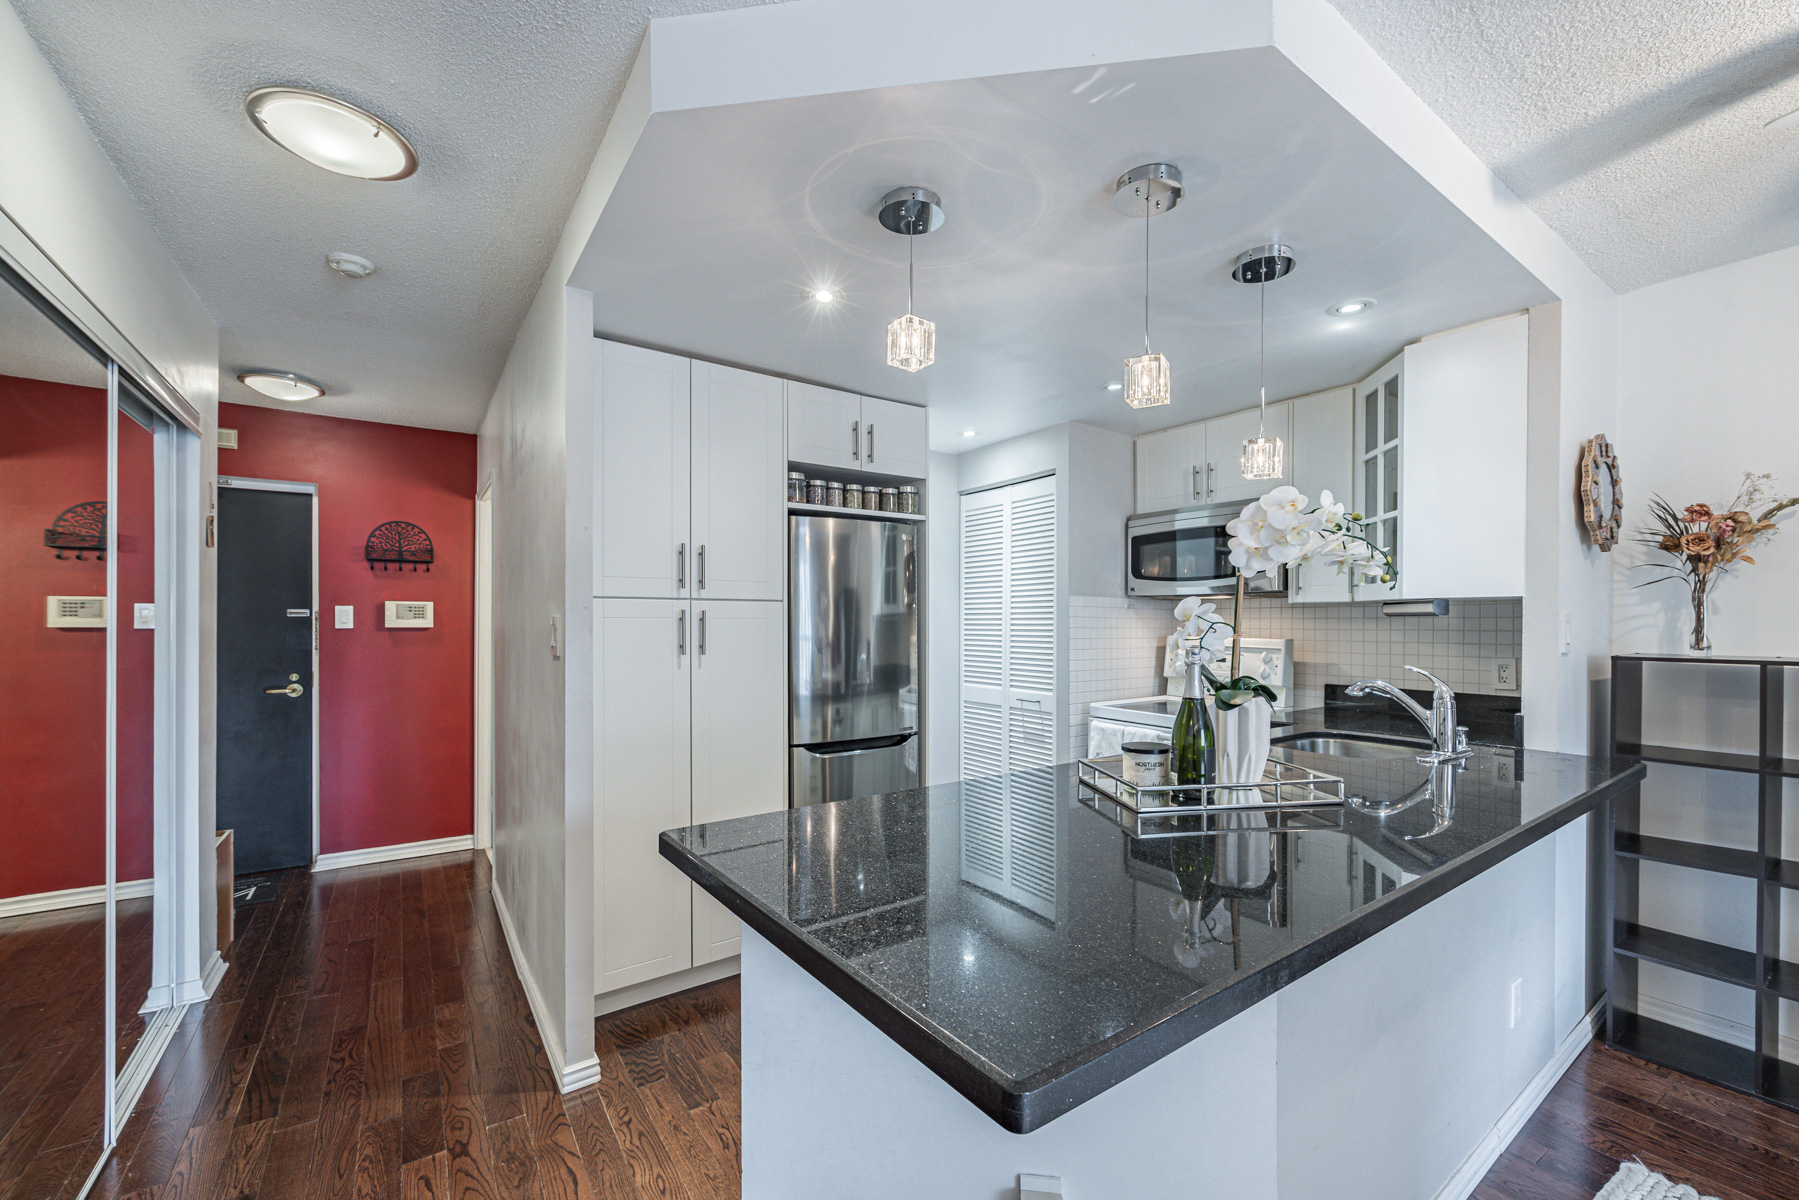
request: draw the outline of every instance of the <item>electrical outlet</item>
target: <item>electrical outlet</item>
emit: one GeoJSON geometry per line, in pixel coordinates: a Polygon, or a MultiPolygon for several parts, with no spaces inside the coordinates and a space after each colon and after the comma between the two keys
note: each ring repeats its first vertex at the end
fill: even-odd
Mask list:
{"type": "Polygon", "coordinates": [[[353,605],[339,605],[334,607],[335,619],[335,628],[342,629],[354,629],[354,616],[355,610],[353,605]]]}
{"type": "Polygon", "coordinates": [[[1517,660],[1513,658],[1499,658],[1494,661],[1494,685],[1497,690],[1517,690],[1517,660]]]}
{"type": "Polygon", "coordinates": [[[1523,981],[1521,977],[1512,982],[1510,992],[1510,1015],[1509,1028],[1516,1028],[1522,1015],[1523,991],[1523,981]]]}

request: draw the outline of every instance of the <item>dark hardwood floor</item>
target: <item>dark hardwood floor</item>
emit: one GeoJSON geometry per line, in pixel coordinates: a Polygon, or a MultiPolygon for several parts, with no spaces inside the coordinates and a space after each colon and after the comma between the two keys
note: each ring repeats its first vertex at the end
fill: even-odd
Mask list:
{"type": "Polygon", "coordinates": [[[275,901],[241,907],[230,969],[211,1002],[191,1009],[126,1125],[91,1195],[136,1200],[279,1200],[400,1197],[410,1200],[704,1200],[738,1196],[736,988],[719,986],[600,1022],[607,1080],[566,1099],[558,1091],[495,916],[485,855],[462,854],[324,873],[286,872],[275,901]]]}
{"type": "MultiPolygon", "coordinates": [[[[241,908],[231,968],[213,1001],[190,1010],[130,1119],[92,1194],[115,1200],[323,1200],[340,1197],[446,1200],[723,1200],[740,1192],[740,1038],[736,981],[725,981],[597,1020],[602,1081],[576,1094],[559,1096],[494,914],[486,857],[464,854],[320,874],[286,872],[276,900],[241,908]]],[[[1577,1061],[1475,1191],[1475,1200],[1589,1200],[1627,1157],[1725,1200],[1786,1200],[1799,1195],[1799,1116],[1594,1045],[1577,1061]]],[[[33,1100],[83,1086],[53,1037],[29,1036],[46,1000],[14,989],[0,1002],[0,1200],[66,1197],[84,1180],[97,1133],[24,1120],[33,1100]]],[[[45,913],[25,926],[56,935],[65,954],[82,943],[76,924],[45,913]]],[[[0,927],[0,973],[14,982],[25,944],[0,927]]]]}
{"type": "Polygon", "coordinates": [[[1799,1195],[1799,1114],[1662,1068],[1594,1041],[1567,1072],[1473,1193],[1473,1200],[1589,1200],[1617,1170],[1621,1160],[1635,1158],[1672,1180],[1724,1200],[1790,1200],[1799,1195]]]}

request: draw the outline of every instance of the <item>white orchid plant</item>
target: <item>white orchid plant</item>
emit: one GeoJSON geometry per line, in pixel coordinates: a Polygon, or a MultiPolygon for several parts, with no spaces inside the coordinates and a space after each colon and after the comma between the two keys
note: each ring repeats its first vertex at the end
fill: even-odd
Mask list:
{"type": "MultiPolygon", "coordinates": [[[[1368,539],[1361,514],[1347,512],[1328,490],[1321,492],[1317,507],[1308,507],[1309,499],[1293,487],[1282,485],[1246,506],[1238,517],[1227,524],[1231,562],[1244,579],[1313,561],[1336,563],[1339,572],[1354,571],[1371,580],[1390,582],[1397,574],[1391,555],[1368,539]]],[[[1234,626],[1219,616],[1216,605],[1197,597],[1187,597],[1174,610],[1180,644],[1201,655],[1202,671],[1220,709],[1233,709],[1258,696],[1273,704],[1277,694],[1251,674],[1223,681],[1213,674],[1209,666],[1227,650],[1236,636],[1234,626]]]]}
{"type": "Polygon", "coordinates": [[[1397,572],[1390,555],[1367,538],[1361,514],[1347,512],[1328,490],[1320,492],[1320,504],[1308,509],[1309,499],[1295,488],[1283,484],[1246,506],[1238,517],[1227,524],[1231,562],[1245,578],[1312,561],[1335,563],[1339,572],[1354,571],[1371,580],[1390,582],[1397,572]]]}

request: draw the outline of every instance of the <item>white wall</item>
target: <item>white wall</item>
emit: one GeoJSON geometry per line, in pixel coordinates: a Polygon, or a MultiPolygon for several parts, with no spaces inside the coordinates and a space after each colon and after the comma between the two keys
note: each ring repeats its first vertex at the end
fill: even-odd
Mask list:
{"type": "Polygon", "coordinates": [[[181,439],[176,461],[176,521],[186,540],[169,548],[177,595],[189,603],[177,616],[177,661],[175,870],[186,917],[174,935],[176,996],[196,999],[216,954],[216,892],[212,880],[214,830],[216,555],[199,544],[210,483],[216,476],[218,332],[215,324],[161,243],[10,6],[0,6],[0,181],[0,253],[172,410],[197,427],[198,436],[181,439]]]}
{"type": "Polygon", "coordinates": [[[921,634],[924,650],[926,784],[952,782],[961,777],[959,745],[960,567],[958,457],[942,452],[930,454],[925,490],[927,563],[921,634]]]}

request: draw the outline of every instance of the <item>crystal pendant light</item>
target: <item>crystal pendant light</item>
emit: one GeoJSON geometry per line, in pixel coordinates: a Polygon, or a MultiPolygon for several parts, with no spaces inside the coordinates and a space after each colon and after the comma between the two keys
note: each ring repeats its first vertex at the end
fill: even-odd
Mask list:
{"type": "Polygon", "coordinates": [[[1265,287],[1268,280],[1281,278],[1292,271],[1294,263],[1291,248],[1279,245],[1269,245],[1252,249],[1239,256],[1232,273],[1236,281],[1256,284],[1259,290],[1260,308],[1260,373],[1261,377],[1258,436],[1243,441],[1240,464],[1242,477],[1252,480],[1274,480],[1285,474],[1284,445],[1278,437],[1268,437],[1266,429],[1266,310],[1265,287]]]}
{"type": "Polygon", "coordinates": [[[1128,373],[1124,398],[1132,408],[1143,408],[1168,405],[1171,401],[1171,369],[1167,357],[1151,350],[1149,331],[1149,218],[1172,209],[1179,201],[1182,191],[1182,178],[1178,168],[1170,164],[1147,164],[1133,169],[1120,177],[1115,186],[1114,208],[1127,215],[1141,215],[1145,221],[1144,320],[1144,354],[1127,360],[1128,373]]]}
{"type": "Polygon", "coordinates": [[[910,372],[921,370],[934,362],[935,324],[913,314],[913,237],[939,229],[944,219],[940,198],[935,192],[921,187],[911,186],[893,190],[883,197],[879,219],[884,228],[907,236],[908,258],[908,301],[906,314],[889,324],[887,342],[887,361],[889,365],[910,372]]]}

